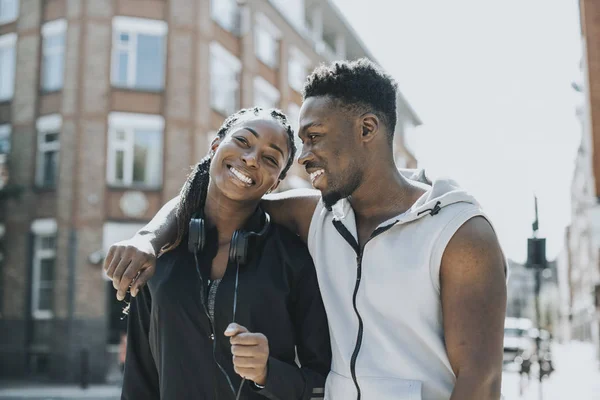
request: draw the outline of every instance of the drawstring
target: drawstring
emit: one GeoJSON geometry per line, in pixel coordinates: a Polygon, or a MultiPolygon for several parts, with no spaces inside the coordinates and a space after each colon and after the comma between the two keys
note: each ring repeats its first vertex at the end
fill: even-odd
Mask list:
{"type": "MultiPolygon", "coordinates": [[[[239,276],[239,262],[237,262],[236,265],[236,275],[234,292],[233,309],[233,316],[232,321],[235,322],[237,303],[238,286],[239,276]]],[[[239,400],[241,395],[242,389],[246,379],[242,378],[236,397],[236,400],[239,400]]]]}
{"type": "Polygon", "coordinates": [[[437,201],[433,208],[423,210],[419,212],[418,212],[417,216],[419,216],[424,213],[429,211],[431,216],[438,214],[441,209],[440,205],[441,203],[441,201],[437,201]]]}

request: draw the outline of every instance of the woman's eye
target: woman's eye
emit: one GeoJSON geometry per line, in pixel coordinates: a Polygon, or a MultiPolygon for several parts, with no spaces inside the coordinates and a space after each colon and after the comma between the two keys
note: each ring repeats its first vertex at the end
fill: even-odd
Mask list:
{"type": "Polygon", "coordinates": [[[271,157],[266,157],[267,161],[274,166],[275,166],[279,165],[277,164],[277,160],[275,158],[271,157]]]}
{"type": "Polygon", "coordinates": [[[248,141],[243,137],[236,137],[236,140],[241,143],[247,145],[248,143],[248,141]]]}

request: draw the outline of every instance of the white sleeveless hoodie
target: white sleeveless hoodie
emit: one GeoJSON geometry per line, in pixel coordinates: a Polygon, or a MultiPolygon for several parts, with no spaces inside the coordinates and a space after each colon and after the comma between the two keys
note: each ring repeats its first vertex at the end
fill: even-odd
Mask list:
{"type": "MultiPolygon", "coordinates": [[[[312,218],[309,232],[308,246],[316,267],[321,293],[328,316],[333,358],[325,389],[325,400],[449,400],[456,379],[449,362],[444,343],[439,274],[442,255],[449,241],[460,226],[475,216],[485,216],[476,200],[450,180],[437,180],[409,210],[381,224],[364,247],[362,254],[358,248],[355,215],[348,200],[341,200],[329,212],[320,201],[312,218]]],[[[413,180],[421,180],[417,171],[402,171],[413,180]]]]}

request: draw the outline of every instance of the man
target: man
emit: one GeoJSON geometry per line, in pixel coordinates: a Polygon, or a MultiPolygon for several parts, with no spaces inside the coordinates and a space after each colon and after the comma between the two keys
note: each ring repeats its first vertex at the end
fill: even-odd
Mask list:
{"type": "MultiPolygon", "coordinates": [[[[506,302],[505,261],[494,231],[475,200],[449,180],[438,180],[429,185],[413,176],[400,174],[394,163],[392,142],[396,123],[396,83],[371,62],[362,60],[318,67],[305,83],[298,133],[304,145],[299,161],[310,175],[311,183],[322,193],[290,191],[263,201],[263,206],[275,220],[297,233],[307,244],[314,260],[323,300],[329,321],[332,350],[332,367],[326,383],[325,397],[332,400],[365,399],[483,400],[500,398],[503,349],[503,328],[506,302]]],[[[163,246],[172,240],[175,224],[174,199],[164,207],[148,226],[130,240],[112,247],[104,264],[121,299],[137,274],[131,291],[134,295],[153,273],[155,257],[163,246]]]]}

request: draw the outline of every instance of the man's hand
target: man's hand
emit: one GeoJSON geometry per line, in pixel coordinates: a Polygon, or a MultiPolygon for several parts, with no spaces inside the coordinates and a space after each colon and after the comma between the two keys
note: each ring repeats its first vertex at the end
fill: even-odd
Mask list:
{"type": "Polygon", "coordinates": [[[117,300],[123,300],[128,289],[131,285],[130,294],[135,297],[137,293],[143,286],[154,274],[156,263],[156,257],[154,249],[149,240],[143,237],[135,236],[133,238],[119,242],[111,246],[105,259],[103,267],[108,277],[112,279],[114,288],[117,289],[117,300]]]}
{"type": "Polygon", "coordinates": [[[235,372],[242,377],[252,381],[260,385],[265,385],[267,376],[267,363],[269,356],[269,346],[267,337],[260,333],[251,333],[244,327],[235,323],[231,323],[225,331],[225,335],[230,337],[231,348],[233,356],[233,363],[235,372]]]}

